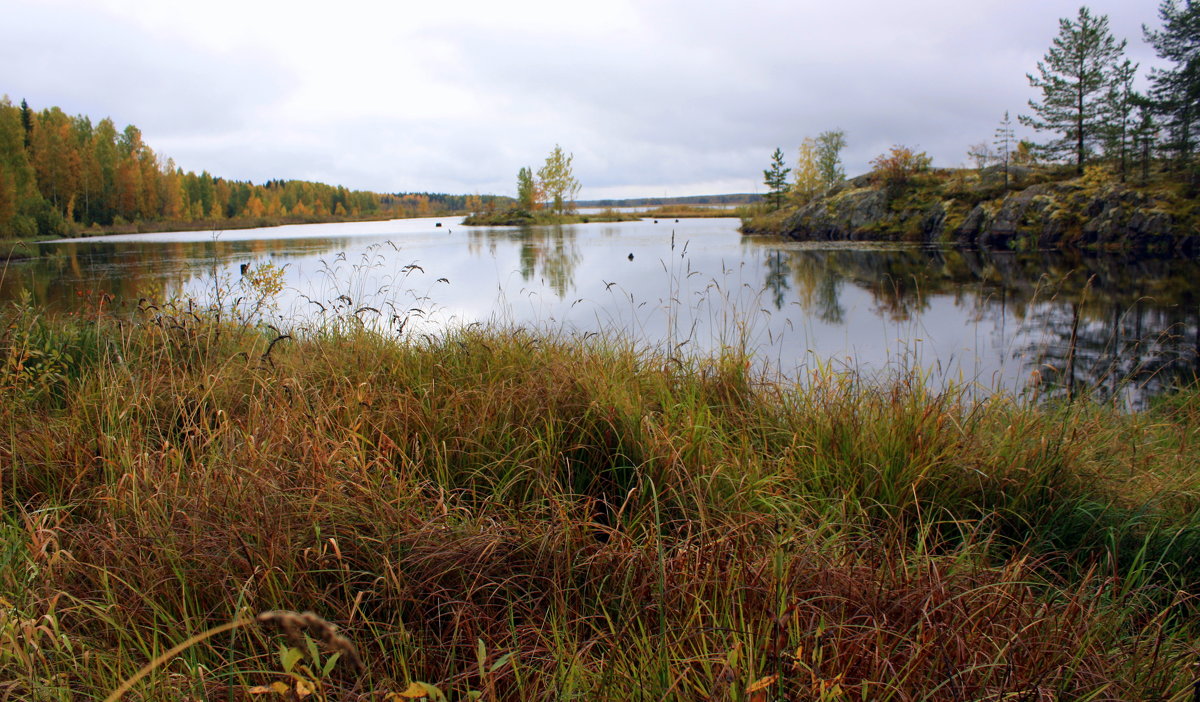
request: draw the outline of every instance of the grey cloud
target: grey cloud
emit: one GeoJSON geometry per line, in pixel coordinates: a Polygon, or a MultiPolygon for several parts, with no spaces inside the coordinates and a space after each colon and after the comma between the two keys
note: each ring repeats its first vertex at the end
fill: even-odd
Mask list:
{"type": "Polygon", "coordinates": [[[8,72],[4,88],[15,101],[24,98],[39,109],[56,105],[73,114],[84,113],[96,120],[110,115],[120,128],[129,122],[138,125],[146,134],[151,146],[158,149],[152,138],[169,139],[185,135],[203,136],[222,132],[257,120],[264,106],[284,95],[297,79],[270,57],[246,50],[235,55],[206,51],[175,39],[146,33],[111,15],[86,7],[64,8],[49,4],[21,4],[7,17],[20,29],[0,42],[0,62],[8,72]]]}
{"type": "MultiPolygon", "coordinates": [[[[577,20],[553,31],[479,25],[466,16],[424,25],[419,40],[405,34],[396,39],[395,53],[416,52],[420,80],[451,88],[476,106],[469,110],[418,110],[433,98],[419,93],[365,116],[357,113],[364,96],[329,90],[328,119],[280,112],[305,78],[262,48],[219,53],[187,42],[147,34],[126,20],[77,5],[72,13],[24,3],[14,13],[21,30],[0,45],[0,62],[9,74],[0,90],[33,103],[140,125],[154,148],[189,168],[242,179],[307,178],[367,189],[513,193],[516,169],[539,163],[555,142],[576,154],[576,172],[587,188],[643,190],[656,184],[675,189],[719,181],[754,190],[773,148],[782,147],[792,160],[802,139],[834,127],[848,132],[847,171],[863,172],[870,159],[896,142],[923,148],[942,166],[962,163],[968,144],[989,139],[1004,110],[1019,114],[1034,95],[1026,80],[1058,31],[1058,18],[1076,15],[1076,1],[918,0],[909,3],[717,2],[636,1],[627,27],[599,36],[577,20]]],[[[1114,33],[1129,40],[1129,55],[1147,67],[1155,57],[1141,41],[1141,24],[1157,22],[1152,3],[1092,2],[1095,12],[1110,15],[1114,33]]],[[[340,73],[374,72],[373,90],[404,92],[411,84],[384,65],[351,65],[336,65],[340,73]]],[[[369,27],[361,40],[382,43],[389,34],[382,27],[369,27]]],[[[337,31],[354,32],[351,21],[337,31]]]]}

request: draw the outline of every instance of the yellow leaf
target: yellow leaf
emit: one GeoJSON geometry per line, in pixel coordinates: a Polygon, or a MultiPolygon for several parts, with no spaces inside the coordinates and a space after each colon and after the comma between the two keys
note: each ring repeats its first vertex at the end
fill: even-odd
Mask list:
{"type": "Polygon", "coordinates": [[[800,671],[804,665],[803,660],[804,648],[802,644],[797,647],[794,655],[791,667],[793,671],[800,671]]]}
{"type": "Polygon", "coordinates": [[[424,686],[415,682],[410,684],[408,688],[399,694],[402,697],[412,699],[424,698],[428,696],[428,691],[424,686]]]}
{"type": "Polygon", "coordinates": [[[773,684],[777,679],[777,675],[771,675],[762,678],[751,685],[746,689],[746,694],[757,692],[766,688],[773,684]]]}
{"type": "Polygon", "coordinates": [[[313,685],[307,681],[301,679],[296,681],[295,688],[296,695],[301,698],[311,695],[314,691],[313,685]]]}
{"type": "Polygon", "coordinates": [[[290,691],[289,687],[285,682],[277,681],[268,686],[264,685],[257,686],[247,689],[247,694],[257,695],[268,694],[287,695],[290,691]]]}

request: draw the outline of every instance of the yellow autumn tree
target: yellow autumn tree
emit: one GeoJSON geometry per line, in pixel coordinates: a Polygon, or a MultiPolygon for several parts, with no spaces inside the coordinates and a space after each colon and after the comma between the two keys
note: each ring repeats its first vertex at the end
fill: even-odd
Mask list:
{"type": "Polygon", "coordinates": [[[38,187],[44,197],[48,200],[61,212],[66,212],[77,188],[81,162],[73,136],[70,118],[58,107],[45,110],[34,118],[31,139],[32,162],[37,178],[38,187]]]}
{"type": "Polygon", "coordinates": [[[257,218],[262,217],[266,214],[266,206],[263,201],[259,198],[257,194],[253,194],[246,203],[243,214],[249,217],[257,218]]]}
{"type": "Polygon", "coordinates": [[[537,173],[538,180],[545,195],[549,200],[552,211],[560,215],[574,210],[574,201],[581,187],[580,182],[574,177],[572,168],[573,154],[565,153],[557,143],[543,166],[537,173]]]}
{"type": "Polygon", "coordinates": [[[818,145],[814,138],[809,137],[804,139],[799,149],[799,157],[795,171],[795,182],[792,188],[792,197],[800,204],[806,204],[819,194],[824,186],[821,176],[818,161],[818,145]]]}

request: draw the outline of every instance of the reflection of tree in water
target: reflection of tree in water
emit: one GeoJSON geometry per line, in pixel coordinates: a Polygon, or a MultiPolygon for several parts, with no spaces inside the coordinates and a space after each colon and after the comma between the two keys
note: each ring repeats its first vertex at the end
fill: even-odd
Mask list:
{"type": "Polygon", "coordinates": [[[1085,388],[1106,397],[1119,392],[1136,401],[1172,383],[1191,380],[1200,366],[1200,291],[1193,282],[1200,278],[1200,262],[1171,259],[1087,256],[1051,252],[1019,253],[944,249],[813,249],[779,248],[765,251],[765,287],[781,310],[791,293],[800,307],[828,323],[840,323],[845,315],[838,299],[843,285],[851,284],[871,294],[874,312],[899,321],[924,312],[933,296],[951,295],[958,306],[973,308],[977,320],[991,319],[1000,330],[1010,319],[1017,324],[1013,357],[1022,360],[1044,392],[1066,395],[1085,388]]]}
{"type": "Polygon", "coordinates": [[[28,293],[32,302],[53,310],[73,311],[79,308],[81,301],[108,298],[118,304],[134,304],[141,297],[160,299],[167,291],[180,289],[189,276],[188,272],[180,270],[163,270],[152,265],[155,257],[136,245],[121,246],[66,243],[41,245],[37,259],[18,262],[10,266],[0,281],[0,299],[18,299],[22,292],[28,293]]]}
{"type": "Polygon", "coordinates": [[[116,303],[134,305],[140,297],[159,301],[182,294],[187,290],[211,290],[215,284],[213,276],[240,262],[271,260],[282,266],[291,258],[299,258],[353,243],[346,238],[317,238],[288,242],[287,252],[276,252],[279,242],[271,240],[224,240],[215,237],[200,241],[176,241],[147,243],[67,242],[40,245],[36,259],[14,262],[0,279],[0,299],[17,299],[22,291],[28,291],[33,302],[57,310],[75,310],[82,297],[110,296],[116,303]]]}
{"type": "Polygon", "coordinates": [[[574,286],[575,271],[581,259],[573,228],[558,226],[538,226],[515,229],[489,230],[469,230],[472,243],[486,239],[491,250],[497,240],[515,241],[519,248],[520,273],[527,282],[537,276],[562,299],[574,286]]]}
{"type": "Polygon", "coordinates": [[[1173,385],[1194,380],[1200,355],[1200,322],[1195,305],[1158,306],[1149,300],[1139,300],[1127,305],[1123,300],[1110,298],[1100,301],[1041,304],[1028,318],[1026,326],[1031,328],[1030,339],[1017,352],[1035,366],[1030,379],[1040,392],[1053,396],[1073,397],[1082,392],[1091,392],[1103,398],[1124,397],[1135,402],[1173,385]]]}
{"type": "Polygon", "coordinates": [[[784,259],[781,251],[776,251],[771,255],[767,257],[765,288],[772,293],[772,302],[777,310],[781,310],[784,306],[786,297],[785,293],[791,288],[787,278],[790,272],[788,264],[784,259]]]}
{"type": "Polygon", "coordinates": [[[831,265],[826,252],[796,251],[781,251],[777,250],[768,255],[766,262],[766,274],[765,289],[771,292],[773,304],[777,310],[782,310],[787,303],[787,295],[794,282],[798,304],[803,310],[815,313],[818,318],[827,323],[838,324],[843,321],[845,312],[839,300],[843,276],[839,270],[831,265]]]}
{"type": "Polygon", "coordinates": [[[796,250],[772,252],[767,259],[766,288],[774,294],[776,308],[782,308],[789,285],[780,283],[780,278],[790,272],[798,303],[802,309],[815,313],[822,321],[833,324],[841,323],[846,315],[840,301],[840,292],[844,283],[854,284],[870,293],[875,311],[894,320],[903,320],[926,307],[924,278],[929,278],[927,261],[915,249],[883,253],[873,250],[838,249],[834,250],[796,250]]]}
{"type": "Polygon", "coordinates": [[[993,298],[984,303],[998,317],[1009,314],[1021,322],[1013,355],[1031,370],[1031,381],[1043,394],[1072,397],[1086,390],[1103,397],[1121,396],[1136,403],[1174,383],[1193,379],[1197,370],[1200,296],[1193,282],[1200,273],[1200,262],[1157,258],[1077,256],[1044,252],[1027,255],[974,253],[968,261],[990,272],[991,282],[1004,288],[1006,308],[993,298]]]}

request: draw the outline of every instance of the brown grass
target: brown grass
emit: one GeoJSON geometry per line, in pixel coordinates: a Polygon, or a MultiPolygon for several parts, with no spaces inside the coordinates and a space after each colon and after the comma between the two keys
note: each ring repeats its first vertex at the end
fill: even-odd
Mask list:
{"type": "Polygon", "coordinates": [[[731,358],[694,368],[660,361],[611,342],[586,344],[516,331],[467,332],[436,343],[395,344],[363,330],[296,339],[263,355],[273,336],[196,321],[176,323],[14,319],[1,346],[11,360],[36,320],[71,360],[39,360],[37,375],[6,365],[0,447],[4,548],[0,553],[0,696],[54,699],[102,697],[182,641],[261,611],[283,639],[258,626],[223,631],[173,654],[132,686],[141,699],[250,698],[250,690],[275,683],[325,699],[382,699],[421,680],[429,697],[501,699],[1094,700],[1189,699],[1197,650],[1193,612],[1196,483],[1194,394],[1138,416],[1092,406],[1028,407],[1001,398],[978,406],[900,379],[884,389],[832,373],[803,389],[765,384],[731,358]],[[1123,465],[1128,478],[1097,481],[1123,465]]]}

